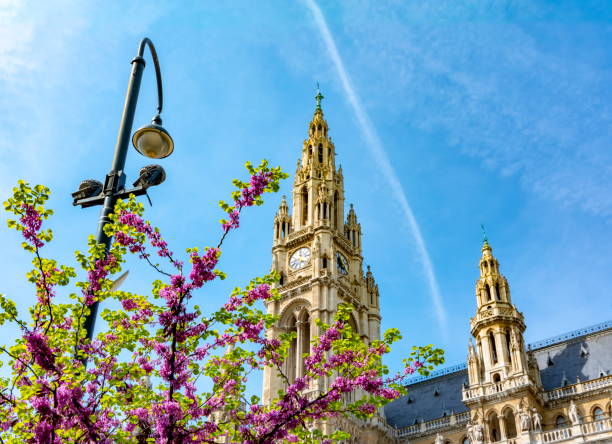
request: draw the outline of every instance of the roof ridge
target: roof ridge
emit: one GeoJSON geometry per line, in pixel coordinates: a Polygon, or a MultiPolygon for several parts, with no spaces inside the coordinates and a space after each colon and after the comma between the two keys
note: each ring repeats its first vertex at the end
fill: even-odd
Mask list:
{"type": "Polygon", "coordinates": [[[427,375],[414,376],[406,381],[406,385],[411,385],[420,382],[455,373],[465,370],[467,366],[465,362],[438,369],[431,372],[427,375]]]}
{"type": "Polygon", "coordinates": [[[579,329],[568,332],[528,344],[528,348],[532,350],[540,349],[545,347],[563,342],[567,340],[576,338],[587,335],[591,333],[595,333],[607,330],[612,328],[612,320],[608,320],[603,322],[579,329]]]}

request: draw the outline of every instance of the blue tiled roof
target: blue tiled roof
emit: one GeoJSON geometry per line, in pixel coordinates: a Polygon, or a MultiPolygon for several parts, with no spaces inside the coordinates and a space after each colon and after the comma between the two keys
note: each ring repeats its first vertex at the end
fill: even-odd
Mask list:
{"type": "Polygon", "coordinates": [[[410,385],[408,389],[408,395],[402,397],[385,406],[385,417],[391,426],[399,428],[415,424],[415,422],[427,421],[454,413],[457,414],[468,410],[462,401],[462,386],[468,379],[467,371],[463,369],[445,374],[437,377],[431,377],[426,380],[410,385]]]}
{"type": "MultiPolygon", "coordinates": [[[[608,323],[608,332],[600,335],[591,334],[606,329],[592,330],[583,334],[563,335],[566,339],[539,346],[535,351],[535,355],[540,371],[543,387],[546,391],[583,381],[587,381],[612,374],[612,323],[608,323]]],[[[536,344],[545,344],[545,340],[536,344]]],[[[587,331],[583,329],[576,332],[587,331]]]]}
{"type": "MultiPolygon", "coordinates": [[[[569,384],[599,378],[602,374],[612,374],[612,320],[533,343],[528,346],[533,350],[540,369],[544,390],[551,390],[569,384]],[[594,333],[609,331],[601,335],[594,335],[594,333]]],[[[426,377],[419,376],[408,380],[408,395],[400,398],[385,406],[385,416],[390,425],[397,428],[409,426],[422,421],[427,421],[439,418],[445,414],[467,412],[467,408],[462,401],[462,386],[468,379],[465,362],[456,365],[437,370],[426,377]]]]}

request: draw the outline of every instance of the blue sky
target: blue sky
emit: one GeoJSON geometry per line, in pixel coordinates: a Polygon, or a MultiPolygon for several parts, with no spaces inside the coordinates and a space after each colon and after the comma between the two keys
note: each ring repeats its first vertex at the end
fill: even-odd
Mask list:
{"type": "MultiPolygon", "coordinates": [[[[323,106],[344,172],[347,202],[353,202],[362,226],[365,263],[370,264],[380,285],[383,327],[400,327],[405,337],[387,362],[396,369],[411,345],[433,343],[446,349],[448,365],[463,361],[475,306],[474,288],[481,243],[480,223],[486,224],[492,246],[510,283],[514,302],[527,318],[527,342],[612,319],[612,104],[612,6],[606,1],[367,1],[341,2],[305,1],[217,2],[44,2],[0,0],[0,194],[3,201],[18,178],[51,186],[56,214],[51,222],[57,239],[44,253],[74,265],[72,251],[83,247],[88,234],[94,232],[99,210],[72,208],[70,194],[83,178],[103,178],[110,165],[132,57],[142,36],[153,39],[160,57],[165,89],[164,124],[175,140],[175,154],[160,162],[167,171],[167,182],[150,193],[154,204],[147,212],[176,250],[213,244],[219,236],[217,200],[229,197],[232,178],[243,175],[243,161],[266,158],[292,175],[314,106],[315,83],[320,82],[325,98],[323,106]]],[[[290,194],[292,179],[288,179],[280,192],[244,216],[242,227],[227,241],[222,266],[230,278],[200,293],[200,305],[218,306],[229,289],[269,270],[273,217],[283,193],[290,194]]],[[[0,273],[0,290],[25,308],[32,299],[32,289],[22,279],[30,259],[18,249],[19,238],[2,224],[0,234],[4,260],[0,273]]],[[[147,64],[134,127],[148,123],[155,110],[154,72],[147,64]]],[[[146,292],[153,273],[132,261],[125,289],[146,292]]],[[[127,162],[128,181],[149,161],[131,150],[127,162]]],[[[3,338],[15,333],[2,326],[3,338]]]]}

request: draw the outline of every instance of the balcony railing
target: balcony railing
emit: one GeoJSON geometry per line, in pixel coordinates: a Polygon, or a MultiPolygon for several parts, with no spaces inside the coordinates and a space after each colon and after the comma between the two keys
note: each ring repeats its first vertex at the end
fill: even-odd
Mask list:
{"type": "Polygon", "coordinates": [[[399,438],[423,434],[428,434],[433,431],[456,425],[462,425],[467,423],[470,418],[470,411],[435,419],[398,429],[396,435],[399,438]]]}
{"type": "Polygon", "coordinates": [[[544,444],[560,443],[566,441],[572,440],[573,443],[576,439],[581,442],[584,440],[591,440],[594,436],[600,442],[609,442],[612,438],[612,418],[604,418],[598,420],[590,421],[576,426],[559,428],[554,430],[534,433],[535,442],[540,442],[544,444]]]}
{"type": "Polygon", "coordinates": [[[604,432],[612,431],[612,418],[601,419],[601,420],[583,424],[580,425],[580,428],[583,435],[589,435],[598,434],[604,432]]]}
{"type": "Polygon", "coordinates": [[[540,441],[543,443],[553,443],[558,442],[572,438],[572,432],[570,428],[561,428],[554,430],[545,432],[541,432],[540,437],[540,441]]]}
{"type": "Polygon", "coordinates": [[[496,383],[491,383],[473,388],[463,388],[463,401],[470,400],[503,392],[508,390],[527,385],[531,382],[527,374],[519,377],[510,379],[496,383]]]}
{"type": "Polygon", "coordinates": [[[544,393],[544,399],[547,401],[551,401],[564,398],[570,396],[595,390],[600,390],[607,387],[612,387],[612,375],[608,375],[597,379],[579,383],[556,389],[544,393]]]}

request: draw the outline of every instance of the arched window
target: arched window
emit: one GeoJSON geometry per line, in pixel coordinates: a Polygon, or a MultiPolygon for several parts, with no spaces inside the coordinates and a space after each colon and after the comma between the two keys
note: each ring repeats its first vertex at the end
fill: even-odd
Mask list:
{"type": "Polygon", "coordinates": [[[462,441],[460,442],[463,444],[471,444],[470,439],[468,437],[464,437],[462,441]]]}
{"type": "Polygon", "coordinates": [[[494,375],[493,373],[493,382],[495,383],[499,383],[501,380],[499,373],[495,373],[494,375]]]}
{"type": "Polygon", "coordinates": [[[302,225],[306,225],[308,222],[308,201],[309,195],[308,191],[306,187],[305,186],[302,190],[301,194],[302,206],[302,225]]]}
{"type": "MultiPolygon", "coordinates": [[[[307,313],[302,317],[302,321],[300,326],[299,339],[301,342],[301,349],[302,355],[309,354],[310,350],[310,319],[307,313]]],[[[305,370],[303,364],[300,367],[300,372],[299,377],[305,376],[304,375],[305,370]]],[[[303,361],[303,356],[298,357],[304,362],[303,361]]]]}
{"type": "Polygon", "coordinates": [[[327,264],[328,261],[327,256],[323,256],[322,261],[322,268],[325,269],[326,269],[328,265],[327,264]]]}
{"type": "Polygon", "coordinates": [[[332,218],[333,220],[333,227],[337,227],[338,225],[338,194],[339,193],[335,192],[334,197],[332,212],[333,216],[332,218]]]}
{"type": "Polygon", "coordinates": [[[602,409],[599,407],[595,407],[593,410],[592,414],[594,422],[595,421],[597,421],[605,419],[604,413],[602,409]]]}
{"type": "Polygon", "coordinates": [[[285,221],[281,225],[281,238],[283,238],[284,239],[287,233],[287,229],[288,227],[285,221]]]}
{"type": "Polygon", "coordinates": [[[290,344],[285,365],[285,374],[290,384],[296,379],[296,370],[297,348],[297,321],[295,316],[291,316],[291,318],[289,321],[288,331],[291,333],[296,333],[290,344]]]}
{"type": "Polygon", "coordinates": [[[501,296],[499,283],[496,283],[495,286],[496,292],[496,296],[498,301],[501,301],[501,296]]]}
{"type": "Polygon", "coordinates": [[[486,285],[487,297],[487,301],[491,301],[492,300],[491,289],[489,285],[486,285]]]}
{"type": "Polygon", "coordinates": [[[323,163],[323,146],[320,144],[318,147],[318,159],[319,163],[323,163]]]}
{"type": "Polygon", "coordinates": [[[321,132],[322,128],[321,124],[319,124],[317,129],[318,129],[319,132],[320,130],[321,132]]]}
{"type": "Polygon", "coordinates": [[[506,433],[506,438],[514,438],[517,436],[517,432],[514,412],[509,408],[505,410],[503,417],[506,433]]]}
{"type": "Polygon", "coordinates": [[[499,441],[501,437],[499,424],[499,420],[497,415],[494,411],[489,417],[489,430],[490,440],[491,442],[495,442],[499,441]]]}
{"type": "Polygon", "coordinates": [[[511,339],[509,330],[506,330],[505,335],[506,348],[510,362],[512,362],[511,343],[511,339]]]}
{"type": "Polygon", "coordinates": [[[562,415],[558,415],[556,419],[556,426],[559,427],[567,427],[567,419],[562,415]]]}
{"type": "Polygon", "coordinates": [[[495,340],[493,333],[493,332],[490,331],[488,335],[489,343],[490,343],[491,355],[492,363],[495,364],[498,362],[498,358],[495,340]]]}
{"type": "Polygon", "coordinates": [[[291,314],[285,326],[287,333],[294,333],[294,336],[289,347],[286,360],[284,366],[284,372],[289,383],[293,383],[296,378],[304,375],[304,355],[310,353],[310,318],[307,310],[302,310],[299,314],[295,313],[291,314]]]}
{"type": "Polygon", "coordinates": [[[281,286],[284,285],[284,273],[282,272],[281,271],[280,276],[279,283],[281,286]]]}

